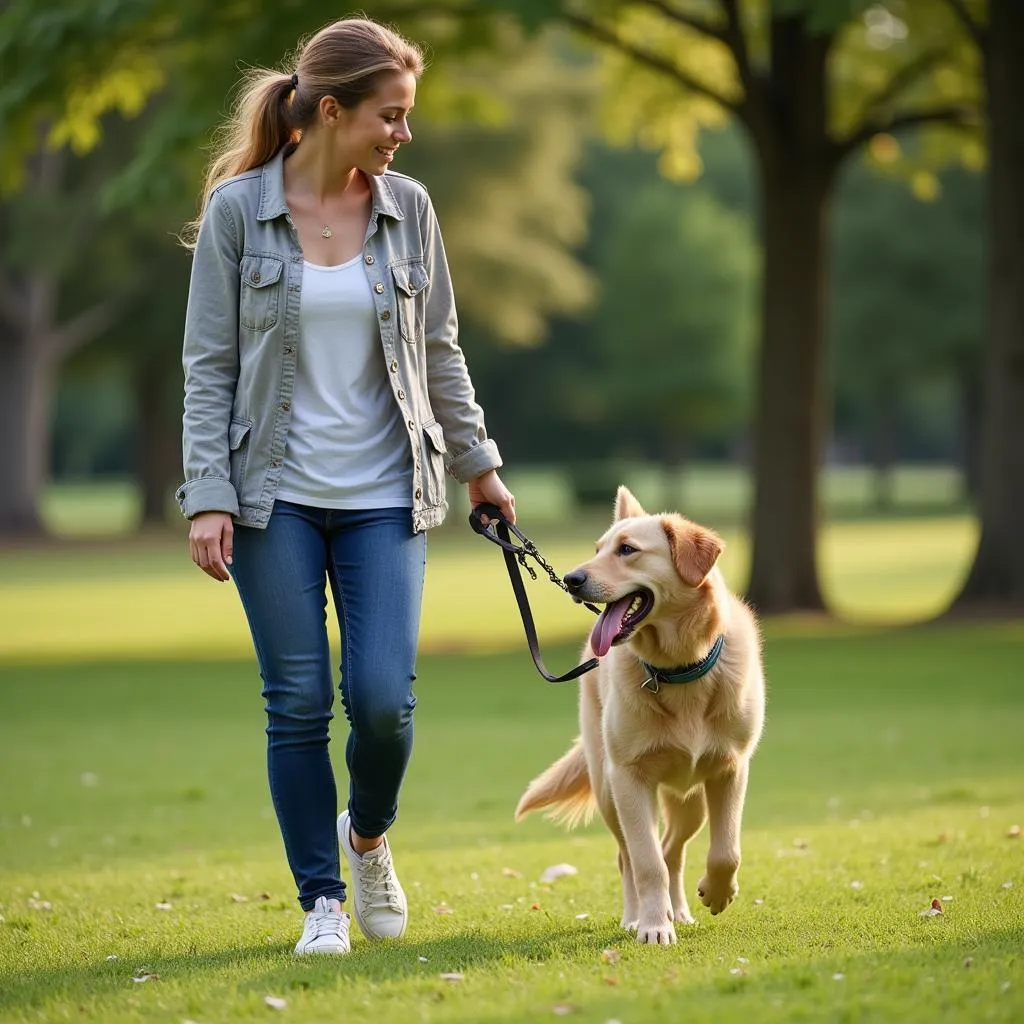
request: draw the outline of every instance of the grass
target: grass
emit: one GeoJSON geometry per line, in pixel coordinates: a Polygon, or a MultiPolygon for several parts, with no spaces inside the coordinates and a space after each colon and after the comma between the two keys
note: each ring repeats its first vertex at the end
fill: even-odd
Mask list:
{"type": "MultiPolygon", "coordinates": [[[[0,1021],[225,1022],[277,1019],[264,997],[285,998],[284,1020],[326,1021],[369,1012],[377,1022],[538,1021],[564,1013],[582,1022],[876,1020],[1012,1021],[1024,1015],[1024,850],[1006,832],[1024,818],[1020,750],[1024,705],[1019,687],[1024,626],[1005,625],[804,635],[770,629],[766,649],[771,695],[766,738],[755,760],[747,812],[740,900],[718,919],[701,910],[672,949],[642,948],[617,931],[618,891],[612,842],[599,824],[568,836],[540,819],[513,825],[510,812],[525,782],[565,749],[575,731],[574,688],[546,686],[534,675],[526,653],[424,656],[419,667],[416,753],[392,838],[410,898],[412,923],[407,939],[389,948],[356,941],[351,957],[322,964],[292,958],[298,916],[266,792],[259,682],[248,660],[105,660],[10,662],[0,667],[4,712],[0,722],[0,1021]],[[547,865],[570,861],[580,873],[548,886],[537,881],[547,865]],[[920,917],[933,898],[947,897],[941,917],[920,917]]],[[[686,888],[692,893],[707,840],[700,836],[691,855],[686,888]]],[[[558,664],[572,661],[571,647],[549,652],[558,664]]]]}
{"type": "MultiPolygon", "coordinates": [[[[833,522],[822,537],[825,587],[847,622],[768,622],[769,724],[754,763],[746,816],[740,899],[717,919],[693,905],[699,922],[670,949],[641,948],[617,929],[618,885],[612,842],[599,823],[568,835],[540,819],[514,825],[510,813],[525,783],[565,749],[576,730],[574,686],[546,686],[532,670],[499,555],[460,525],[459,517],[432,538],[419,676],[416,751],[392,839],[410,899],[413,925],[403,942],[384,948],[357,939],[350,957],[321,963],[290,956],[300,920],[263,777],[263,717],[257,679],[236,597],[195,572],[178,537],[92,541],[0,553],[0,1022],[77,1021],[216,1024],[258,1020],[332,1021],[370,1013],[378,1024],[541,1021],[564,1015],[581,1022],[742,1021],[1012,1021],[1024,1019],[1024,840],[1007,834],[1024,821],[1022,623],[891,628],[941,609],[971,559],[976,527],[967,517],[833,522]],[[579,870],[551,886],[538,881],[545,868],[565,861],[579,870]],[[921,917],[932,899],[945,897],[942,916],[921,917]],[[280,1013],[265,1003],[267,995],[287,1000],[280,1013]]],[[[531,587],[549,668],[568,668],[591,618],[548,584],[531,587]]],[[[580,516],[525,525],[557,568],[585,558],[603,522],[580,516]]],[[[741,582],[747,557],[745,539],[725,522],[727,576],[741,582]]],[[[703,833],[692,848],[685,887],[692,894],[708,843],[703,833]]],[[[340,756],[343,718],[333,747],[340,756]]]]}

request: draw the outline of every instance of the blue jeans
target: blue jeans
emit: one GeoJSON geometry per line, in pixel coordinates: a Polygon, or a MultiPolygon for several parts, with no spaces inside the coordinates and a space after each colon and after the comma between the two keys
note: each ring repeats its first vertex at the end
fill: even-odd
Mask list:
{"type": "Polygon", "coordinates": [[[330,510],[277,501],[266,529],[235,527],[232,573],[246,614],[259,663],[268,720],[268,770],[270,790],[302,909],[310,910],[319,896],[345,900],[345,887],[340,877],[336,785],[328,748],[334,689],[326,619],[326,583],[331,585],[341,633],[341,694],[350,729],[346,749],[349,784],[349,808],[354,831],[367,838],[383,835],[396,818],[399,791],[412,749],[414,696],[412,691],[425,565],[425,534],[413,534],[410,509],[330,510]]]}

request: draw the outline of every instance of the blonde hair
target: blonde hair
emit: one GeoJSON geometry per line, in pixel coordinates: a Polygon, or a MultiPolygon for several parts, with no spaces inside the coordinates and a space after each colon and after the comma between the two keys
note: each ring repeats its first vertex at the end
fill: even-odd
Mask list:
{"type": "Polygon", "coordinates": [[[410,72],[418,78],[423,73],[424,59],[421,49],[388,27],[366,18],[350,17],[330,23],[300,45],[295,56],[295,73],[256,68],[246,72],[228,119],[215,134],[212,157],[206,171],[199,215],[182,230],[182,242],[193,249],[213,191],[227,179],[267,163],[285,144],[299,139],[302,132],[316,122],[321,98],[331,96],[345,109],[354,109],[377,90],[381,76],[394,72],[410,72]]]}

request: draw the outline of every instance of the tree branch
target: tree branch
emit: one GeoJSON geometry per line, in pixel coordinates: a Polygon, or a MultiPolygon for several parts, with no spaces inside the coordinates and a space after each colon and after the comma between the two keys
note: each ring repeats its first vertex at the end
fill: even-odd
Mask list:
{"type": "Polygon", "coordinates": [[[26,322],[26,313],[24,301],[5,274],[0,274],[0,314],[10,323],[23,328],[26,322]]]}
{"type": "Polygon", "coordinates": [[[105,300],[82,312],[51,333],[48,340],[51,353],[58,362],[83,345],[93,340],[115,323],[124,306],[123,300],[117,299],[105,300]]]}
{"type": "Polygon", "coordinates": [[[668,3],[667,0],[634,0],[638,5],[652,8],[668,18],[697,32],[721,42],[726,42],[726,31],[676,8],[668,3]]]}
{"type": "Polygon", "coordinates": [[[921,77],[938,65],[944,59],[950,55],[947,47],[936,47],[921,52],[916,58],[906,63],[895,72],[883,88],[867,102],[858,121],[865,123],[881,119],[885,113],[885,108],[895,100],[921,77]]]}
{"type": "Polygon", "coordinates": [[[752,75],[751,70],[749,52],[740,14],[738,0],[722,0],[727,20],[727,26],[724,33],[724,40],[731,50],[735,58],[740,79],[748,95],[752,75]]]}
{"type": "Polygon", "coordinates": [[[930,124],[942,124],[967,130],[978,126],[980,122],[980,113],[977,108],[969,105],[953,105],[923,110],[901,112],[886,119],[866,123],[859,129],[844,139],[838,141],[833,144],[833,154],[837,163],[879,133],[894,133],[904,128],[915,127],[930,124]]]}
{"type": "Polygon", "coordinates": [[[984,50],[987,43],[987,32],[971,15],[964,0],[946,0],[946,2],[980,49],[984,50]]]}
{"type": "Polygon", "coordinates": [[[651,53],[623,40],[612,30],[581,15],[568,11],[563,11],[561,19],[592,38],[613,48],[629,56],[642,65],[672,78],[679,84],[699,95],[709,99],[730,111],[742,116],[743,112],[742,106],[728,99],[708,86],[698,81],[667,59],[651,53]]]}

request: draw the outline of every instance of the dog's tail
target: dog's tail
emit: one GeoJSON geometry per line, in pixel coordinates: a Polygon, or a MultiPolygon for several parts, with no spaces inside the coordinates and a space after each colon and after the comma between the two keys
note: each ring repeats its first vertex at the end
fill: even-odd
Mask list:
{"type": "Polygon", "coordinates": [[[596,801],[591,785],[581,741],[577,738],[572,748],[530,783],[516,807],[515,818],[519,820],[532,811],[546,807],[552,808],[545,816],[571,829],[582,823],[590,822],[596,808],[596,801]]]}

